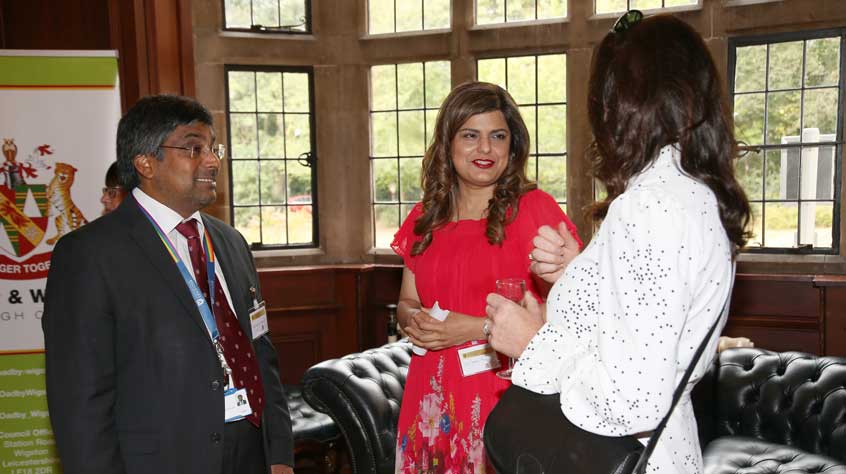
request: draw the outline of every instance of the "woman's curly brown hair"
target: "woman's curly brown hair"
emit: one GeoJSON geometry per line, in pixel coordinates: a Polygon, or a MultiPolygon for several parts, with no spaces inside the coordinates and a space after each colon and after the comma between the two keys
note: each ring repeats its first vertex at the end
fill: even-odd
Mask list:
{"type": "Polygon", "coordinates": [[[496,85],[483,82],[467,82],[454,88],[443,103],[438,114],[433,140],[427,150],[423,160],[422,187],[424,193],[422,201],[423,211],[415,223],[414,233],[422,238],[412,246],[412,255],[419,255],[431,244],[433,231],[451,220],[457,213],[458,177],[452,161],[452,140],[465,122],[473,116],[493,111],[501,111],[510,131],[511,139],[508,164],[502,175],[496,182],[493,196],[488,203],[486,237],[490,244],[501,244],[505,238],[504,226],[516,219],[520,197],[527,192],[536,188],[536,184],[528,179],[525,172],[530,146],[529,133],[514,100],[505,90],[496,85]]]}
{"type": "Polygon", "coordinates": [[[706,46],[699,34],[684,22],[669,15],[657,15],[646,19],[623,32],[607,34],[594,51],[588,94],[588,115],[594,138],[589,154],[592,159],[594,176],[605,185],[607,197],[592,207],[593,217],[598,220],[604,218],[612,201],[624,192],[631,178],[645,169],[653,162],[662,147],[676,143],[681,153],[681,166],[687,174],[708,186],[717,198],[721,222],[736,250],[744,246],[747,241],[751,210],[743,189],[735,178],[733,165],[737,152],[732,120],[716,67],[706,46]]]}

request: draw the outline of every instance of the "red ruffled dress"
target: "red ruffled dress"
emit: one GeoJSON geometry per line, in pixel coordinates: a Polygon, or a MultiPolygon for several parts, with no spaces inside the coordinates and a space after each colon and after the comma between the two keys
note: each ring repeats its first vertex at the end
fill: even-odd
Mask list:
{"type": "MultiPolygon", "coordinates": [[[[578,241],[575,227],[550,195],[535,189],[525,194],[519,202],[517,218],[505,228],[505,237],[502,246],[489,244],[485,236],[486,220],[464,220],[449,223],[434,231],[432,243],[421,255],[411,256],[413,244],[420,239],[412,230],[422,211],[422,204],[417,203],[395,235],[392,247],[415,277],[417,291],[423,307],[432,307],[437,300],[441,308],[480,317],[485,317],[486,296],[495,290],[495,280],[503,278],[524,278],[529,290],[537,296],[538,290],[528,268],[530,263],[528,256],[533,247],[532,241],[541,225],[548,225],[554,228],[563,220],[578,241]]],[[[471,341],[461,345],[438,351],[430,351],[424,356],[413,355],[407,378],[399,417],[396,459],[396,473],[440,473],[449,474],[494,472],[486,460],[482,439],[485,420],[510,382],[499,378],[491,371],[463,377],[456,350],[485,341],[471,341]]],[[[506,367],[507,359],[500,355],[502,367],[506,367]]]]}

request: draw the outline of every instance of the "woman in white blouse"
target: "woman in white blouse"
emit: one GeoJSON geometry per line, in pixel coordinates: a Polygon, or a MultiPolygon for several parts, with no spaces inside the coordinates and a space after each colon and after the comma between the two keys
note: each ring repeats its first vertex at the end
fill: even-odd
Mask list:
{"type": "MultiPolygon", "coordinates": [[[[593,206],[593,217],[602,223],[590,243],[579,256],[568,236],[549,228],[540,229],[532,255],[532,271],[554,284],[544,309],[527,297],[525,309],[497,295],[487,296],[491,341],[495,350],[518,358],[511,387],[489,419],[484,439],[492,458],[533,460],[520,472],[561,472],[557,459],[567,456],[567,446],[557,446],[551,440],[565,418],[583,430],[606,436],[635,435],[643,444],[669,409],[675,387],[691,361],[695,351],[724,306],[730,291],[734,257],[746,241],[750,207],[732,171],[737,150],[731,117],[714,62],[700,36],[689,25],[667,14],[641,19],[640,12],[628,12],[594,51],[588,97],[589,118],[594,136],[592,151],[595,177],[605,185],[607,197],[593,206]],[[530,408],[543,415],[528,423],[530,408]]],[[[647,472],[698,473],[703,469],[689,392],[713,358],[720,330],[715,331],[648,464],[647,472]]],[[[500,472],[516,472],[515,465],[499,465],[500,472]]]]}

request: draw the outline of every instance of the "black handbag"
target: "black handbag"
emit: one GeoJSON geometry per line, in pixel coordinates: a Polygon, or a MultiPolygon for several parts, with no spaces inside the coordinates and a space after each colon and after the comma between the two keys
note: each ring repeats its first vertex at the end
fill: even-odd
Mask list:
{"type": "Polygon", "coordinates": [[[732,287],[722,311],[699,346],[675,391],[669,411],[653,431],[646,446],[639,442],[635,435],[616,437],[603,436],[586,431],[571,423],[561,412],[559,394],[541,395],[514,385],[505,391],[501,399],[490,413],[485,425],[484,440],[488,458],[498,474],[642,474],[662,432],[687,385],[693,370],[705,349],[714,331],[728,313],[732,287]],[[524,445],[525,430],[533,427],[550,426],[550,420],[555,420],[553,431],[542,437],[535,436],[525,449],[514,449],[524,445]]]}

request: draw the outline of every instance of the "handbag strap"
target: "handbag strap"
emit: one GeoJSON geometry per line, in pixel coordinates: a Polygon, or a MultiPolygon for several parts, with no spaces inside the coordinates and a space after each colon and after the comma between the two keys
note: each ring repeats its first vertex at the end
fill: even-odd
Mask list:
{"type": "Polygon", "coordinates": [[[675,407],[682,396],[694,369],[706,347],[710,339],[723,317],[728,315],[730,302],[733,289],[736,268],[733,264],[732,269],[732,276],[730,282],[729,291],[723,309],[703,339],[682,378],[675,390],[672,402],[668,412],[655,429],[640,457],[633,471],[633,474],[642,474],[645,470],[649,458],[653,452],[659,438],[672,414],[675,407]]]}

